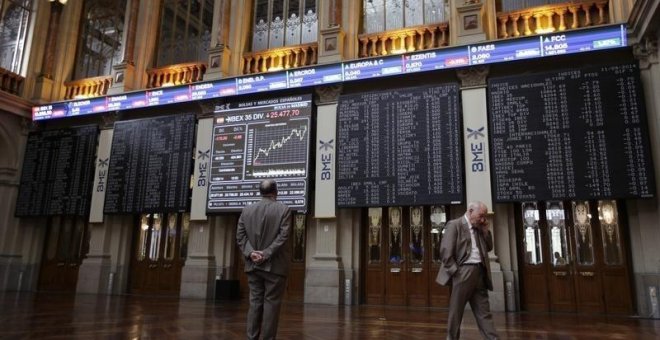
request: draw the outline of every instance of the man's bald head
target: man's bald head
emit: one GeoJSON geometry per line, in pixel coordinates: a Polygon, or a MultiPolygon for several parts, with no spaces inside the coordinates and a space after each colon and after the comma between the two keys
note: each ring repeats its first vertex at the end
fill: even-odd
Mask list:
{"type": "Polygon", "coordinates": [[[273,197],[277,196],[277,185],[275,181],[271,179],[266,179],[261,182],[259,188],[260,192],[263,197],[273,197]]]}

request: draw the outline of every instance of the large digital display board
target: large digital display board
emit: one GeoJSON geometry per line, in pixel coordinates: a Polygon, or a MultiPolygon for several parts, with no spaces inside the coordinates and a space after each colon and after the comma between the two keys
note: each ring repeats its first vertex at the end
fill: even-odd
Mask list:
{"type": "Polygon", "coordinates": [[[339,82],[356,81],[403,74],[477,65],[488,64],[624,47],[627,45],[625,25],[612,25],[527,37],[513,38],[468,45],[444,48],[373,58],[368,58],[340,63],[321,65],[305,68],[238,77],[198,83],[82,100],[56,103],[33,107],[33,120],[42,120],[83,115],[148,106],[156,106],[189,101],[211,99],[221,97],[311,86],[331,84],[339,82]]]}
{"type": "Polygon", "coordinates": [[[192,169],[192,160],[195,129],[195,116],[191,114],[176,115],[116,122],[114,126],[113,138],[109,163],[104,213],[109,214],[182,212],[188,210],[190,191],[190,176],[192,169]]]}
{"type": "Polygon", "coordinates": [[[463,165],[460,128],[459,85],[453,83],[442,85],[408,88],[340,96],[337,123],[337,163],[336,196],[338,207],[355,207],[409,205],[459,204],[464,198],[463,165]]]}
{"type": "Polygon", "coordinates": [[[492,169],[495,202],[507,202],[574,199],[646,198],[655,196],[655,181],[649,141],[647,120],[638,69],[635,64],[623,64],[528,75],[494,78],[489,81],[489,102],[492,169]]]}
{"type": "Polygon", "coordinates": [[[311,95],[305,95],[242,103],[228,104],[217,109],[214,118],[213,137],[207,206],[207,213],[241,211],[244,206],[260,200],[259,183],[265,179],[274,179],[278,186],[278,200],[296,211],[307,211],[308,170],[312,105],[311,95]]]}
{"type": "Polygon", "coordinates": [[[96,125],[89,125],[80,127],[34,132],[29,133],[24,159],[15,214],[17,217],[63,215],[69,215],[88,216],[94,172],[94,160],[96,152],[98,129],[96,125]]]}

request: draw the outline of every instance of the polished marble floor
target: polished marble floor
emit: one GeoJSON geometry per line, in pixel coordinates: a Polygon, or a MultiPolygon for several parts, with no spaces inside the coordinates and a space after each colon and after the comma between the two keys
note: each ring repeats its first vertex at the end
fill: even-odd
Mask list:
{"type": "MultiPolygon", "coordinates": [[[[0,292],[0,339],[244,339],[245,320],[247,305],[244,301],[212,302],[161,297],[70,295],[39,293],[0,292]]],[[[284,304],[277,339],[443,339],[446,335],[446,311],[436,309],[370,306],[334,306],[302,304],[284,304]]],[[[493,313],[496,325],[502,339],[660,339],[660,320],[644,319],[629,317],[579,316],[572,314],[520,313],[493,313]]],[[[462,328],[463,339],[480,339],[474,319],[468,310],[462,328]]]]}

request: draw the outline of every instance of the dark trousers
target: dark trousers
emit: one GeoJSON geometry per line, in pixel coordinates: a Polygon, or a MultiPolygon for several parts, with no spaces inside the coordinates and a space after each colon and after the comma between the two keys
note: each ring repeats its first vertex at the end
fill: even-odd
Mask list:
{"type": "Polygon", "coordinates": [[[279,315],[282,298],[286,287],[286,277],[259,270],[254,270],[247,273],[250,292],[250,305],[247,318],[247,338],[257,340],[262,335],[264,340],[275,339],[277,334],[279,315]]]}
{"type": "Polygon", "coordinates": [[[496,339],[498,338],[490,310],[488,297],[488,293],[484,279],[484,272],[485,268],[481,265],[461,265],[452,278],[452,287],[450,299],[448,318],[448,332],[447,339],[460,339],[460,329],[465,309],[465,305],[469,302],[481,334],[484,339],[496,339]]]}

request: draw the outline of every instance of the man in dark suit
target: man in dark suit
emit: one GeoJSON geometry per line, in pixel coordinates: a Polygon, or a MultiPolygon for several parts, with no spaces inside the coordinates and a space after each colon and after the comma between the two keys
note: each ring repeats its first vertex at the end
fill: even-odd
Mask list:
{"type": "Polygon", "coordinates": [[[448,318],[448,334],[447,339],[460,339],[460,328],[466,303],[469,302],[483,339],[498,339],[490,310],[487,290],[493,289],[488,256],[488,252],[493,249],[493,240],[486,217],[488,210],[484,202],[473,202],[468,205],[467,212],[462,216],[447,223],[441,243],[440,254],[442,263],[436,280],[440,285],[452,285],[450,298],[448,318]]]}
{"type": "Polygon", "coordinates": [[[286,278],[289,270],[290,256],[290,249],[286,246],[290,231],[291,223],[291,212],[287,206],[276,201],[277,189],[275,180],[264,180],[260,184],[261,201],[245,207],[239,219],[236,238],[237,242],[245,261],[245,271],[248,277],[248,284],[250,291],[250,305],[247,318],[247,339],[259,339],[260,335],[265,339],[276,339],[280,307],[286,284],[286,278]]]}

